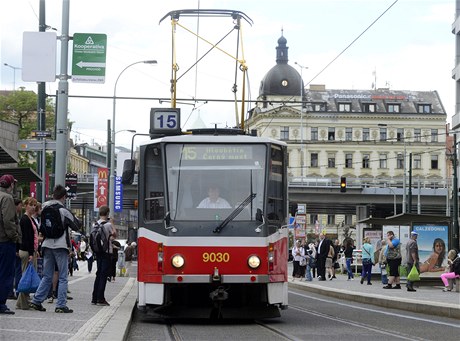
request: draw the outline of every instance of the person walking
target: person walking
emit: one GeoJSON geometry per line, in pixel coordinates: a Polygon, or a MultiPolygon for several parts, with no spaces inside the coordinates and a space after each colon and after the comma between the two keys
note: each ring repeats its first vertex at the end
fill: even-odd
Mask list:
{"type": "MultiPolygon", "coordinates": [[[[68,264],[70,244],[70,235],[69,228],[75,231],[79,230],[80,224],[78,220],[64,205],[67,193],[65,187],[61,185],[56,185],[53,191],[53,199],[44,203],[42,207],[43,209],[42,213],[52,210],[57,210],[61,219],[59,223],[64,230],[61,236],[56,238],[47,237],[45,234],[42,244],[42,251],[44,263],[43,277],[37,290],[29,306],[32,310],[43,311],[47,310],[42,306],[42,302],[47,298],[49,291],[52,286],[53,277],[55,270],[55,266],[57,266],[59,279],[58,278],[57,301],[55,311],[57,313],[71,313],[74,311],[67,307],[68,273],[68,264]]],[[[43,226],[49,222],[42,218],[42,223],[41,228],[43,232],[43,226]]]]}
{"type": "Polygon", "coordinates": [[[390,272],[387,285],[382,288],[386,289],[401,289],[400,282],[399,267],[401,264],[401,255],[400,242],[398,238],[396,238],[393,231],[387,231],[387,246],[385,250],[385,255],[387,262],[389,266],[390,272]],[[393,287],[393,283],[396,285],[393,287]]]}
{"type": "Polygon", "coordinates": [[[100,229],[100,233],[102,244],[102,250],[97,250],[90,239],[91,248],[92,248],[96,255],[97,270],[93,288],[91,304],[101,306],[110,306],[105,297],[105,290],[110,267],[111,255],[113,251],[112,244],[110,241],[110,237],[112,236],[116,237],[116,232],[109,220],[110,210],[108,206],[101,206],[99,209],[99,220],[94,225],[91,234],[94,235],[95,229],[100,229]]]}
{"type": "Polygon", "coordinates": [[[363,284],[364,280],[367,280],[367,285],[372,285],[371,280],[372,269],[373,263],[372,258],[374,254],[374,249],[372,245],[370,243],[370,239],[369,237],[365,237],[363,241],[364,243],[362,247],[362,271],[361,276],[360,283],[363,284]]]}
{"type": "MultiPolygon", "coordinates": [[[[410,235],[410,239],[409,240],[406,244],[406,250],[407,270],[408,275],[414,265],[416,267],[418,272],[420,273],[419,262],[419,256],[417,240],[418,234],[416,231],[412,231],[410,235]]],[[[407,291],[411,292],[415,292],[417,290],[413,288],[413,282],[408,280],[407,279],[406,288],[407,286],[407,291]]]]}
{"type": "Polygon", "coordinates": [[[16,312],[10,310],[6,304],[7,298],[13,287],[14,274],[16,257],[16,244],[20,242],[21,236],[19,227],[16,220],[16,208],[12,194],[16,180],[12,175],[6,174],[0,177],[0,215],[1,219],[0,226],[0,314],[7,314],[11,315],[16,312]]]}

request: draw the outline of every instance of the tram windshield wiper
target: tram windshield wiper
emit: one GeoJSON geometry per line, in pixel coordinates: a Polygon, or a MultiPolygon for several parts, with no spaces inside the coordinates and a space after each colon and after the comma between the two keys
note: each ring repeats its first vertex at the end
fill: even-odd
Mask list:
{"type": "Polygon", "coordinates": [[[236,207],[234,211],[233,210],[223,222],[213,230],[213,233],[220,233],[222,229],[230,223],[235,217],[239,215],[246,206],[253,201],[253,200],[256,196],[256,193],[251,193],[247,198],[236,207]]]}

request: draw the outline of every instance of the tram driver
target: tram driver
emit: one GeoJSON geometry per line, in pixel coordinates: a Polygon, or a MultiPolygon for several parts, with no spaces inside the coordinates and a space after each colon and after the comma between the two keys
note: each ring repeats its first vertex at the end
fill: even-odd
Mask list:
{"type": "Polygon", "coordinates": [[[197,207],[198,208],[231,208],[230,204],[224,199],[220,197],[220,190],[218,186],[216,185],[211,185],[208,190],[208,197],[202,200],[197,207]]]}

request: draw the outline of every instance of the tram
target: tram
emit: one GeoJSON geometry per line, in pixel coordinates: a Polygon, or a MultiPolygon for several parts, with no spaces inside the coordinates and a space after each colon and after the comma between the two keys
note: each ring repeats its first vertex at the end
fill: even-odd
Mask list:
{"type": "MultiPolygon", "coordinates": [[[[288,304],[288,229],[286,224],[288,215],[287,194],[287,146],[284,142],[258,136],[252,132],[245,131],[243,121],[234,128],[197,129],[182,133],[180,123],[180,109],[174,108],[152,108],[150,115],[150,140],[141,145],[138,154],[138,307],[140,311],[162,318],[270,318],[279,317],[288,304]]],[[[125,160],[122,183],[133,183],[135,160],[125,160]]],[[[171,16],[175,22],[183,13],[175,10],[171,16]]],[[[240,12],[231,11],[230,15],[237,19],[240,12]]],[[[175,101],[175,77],[172,82],[175,101]]],[[[215,14],[207,9],[206,15],[215,14]]]]}

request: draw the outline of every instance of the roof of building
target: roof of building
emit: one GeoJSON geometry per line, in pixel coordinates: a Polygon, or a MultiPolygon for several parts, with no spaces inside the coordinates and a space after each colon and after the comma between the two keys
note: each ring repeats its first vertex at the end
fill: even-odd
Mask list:
{"type": "Polygon", "coordinates": [[[259,96],[269,96],[273,95],[290,96],[299,96],[301,91],[303,96],[304,92],[304,86],[300,75],[297,70],[288,64],[288,50],[286,37],[282,36],[278,40],[278,45],[276,48],[277,53],[276,58],[276,65],[269,70],[261,82],[259,90],[259,96]]]}

